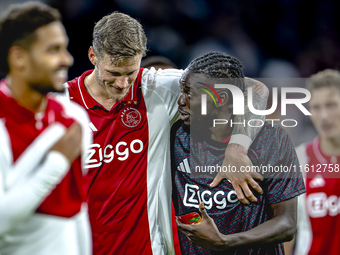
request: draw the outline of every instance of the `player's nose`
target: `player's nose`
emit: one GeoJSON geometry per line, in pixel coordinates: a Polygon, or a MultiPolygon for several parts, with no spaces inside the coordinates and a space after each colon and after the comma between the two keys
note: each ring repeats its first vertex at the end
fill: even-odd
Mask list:
{"type": "Polygon", "coordinates": [[[179,98],[177,102],[179,106],[185,106],[185,95],[182,93],[179,98]]]}
{"type": "Polygon", "coordinates": [[[322,109],[324,110],[321,110],[320,115],[321,119],[326,120],[328,119],[329,115],[328,111],[326,109],[322,109]]]}
{"type": "Polygon", "coordinates": [[[62,52],[61,57],[60,59],[62,63],[61,65],[63,66],[70,67],[72,66],[74,62],[74,58],[73,57],[67,49],[66,49],[62,52]]]}
{"type": "Polygon", "coordinates": [[[121,76],[123,77],[119,77],[116,81],[116,84],[119,88],[124,89],[128,87],[128,77],[121,76]]]}

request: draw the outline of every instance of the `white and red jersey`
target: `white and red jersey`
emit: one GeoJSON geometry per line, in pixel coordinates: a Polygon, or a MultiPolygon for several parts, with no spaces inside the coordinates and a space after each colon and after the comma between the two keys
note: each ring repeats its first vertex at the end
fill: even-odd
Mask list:
{"type": "Polygon", "coordinates": [[[340,178],[339,166],[340,162],[340,156],[328,156],[323,153],[320,148],[320,137],[317,137],[311,142],[300,145],[297,149],[297,153],[299,158],[301,169],[306,169],[305,174],[306,193],[302,195],[299,199],[298,226],[298,230],[296,238],[296,245],[295,254],[302,255],[306,254],[315,255],[323,254],[332,255],[339,254],[340,248],[340,178]]]}
{"type": "Polygon", "coordinates": [[[93,237],[94,254],[174,254],[171,223],[171,182],[170,159],[170,122],[177,112],[177,101],[180,95],[179,81],[182,71],[173,69],[160,70],[150,69],[140,69],[137,79],[123,100],[119,101],[108,111],[89,95],[84,85],[84,78],[93,71],[87,71],[81,76],[68,83],[70,99],[86,108],[90,118],[89,129],[93,132],[94,142],[89,148],[85,166],[88,170],[88,181],[86,187],[88,194],[88,204],[93,237]]]}
{"type": "Polygon", "coordinates": [[[10,92],[3,79],[0,83],[0,209],[0,254],[18,255],[23,254],[60,254],[77,255],[90,254],[91,250],[89,221],[86,208],[81,209],[85,197],[83,186],[84,181],[80,157],[73,163],[69,172],[69,164],[62,155],[53,155],[49,150],[62,136],[73,122],[77,122],[83,127],[83,148],[87,148],[92,139],[86,128],[88,117],[85,111],[75,104],[66,100],[58,100],[52,95],[46,97],[47,105],[44,112],[35,114],[17,103],[11,96],[10,92]],[[65,168],[64,174],[59,171],[58,167],[65,168]]]}

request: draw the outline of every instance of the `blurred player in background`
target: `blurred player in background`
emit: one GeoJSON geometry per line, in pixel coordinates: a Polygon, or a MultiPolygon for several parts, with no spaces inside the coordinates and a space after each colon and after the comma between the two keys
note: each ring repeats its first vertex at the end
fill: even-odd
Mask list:
{"type": "MultiPolygon", "coordinates": [[[[94,135],[94,143],[90,146],[86,164],[89,174],[87,186],[89,210],[93,239],[94,254],[173,254],[173,243],[171,229],[171,180],[170,153],[170,123],[177,111],[177,101],[180,95],[179,80],[182,74],[181,70],[172,69],[160,70],[140,68],[141,59],[145,54],[147,41],[141,24],[130,16],[117,12],[104,17],[95,25],[93,33],[93,45],[89,48],[88,56],[95,69],[87,71],[77,78],[67,83],[70,98],[86,109],[90,117],[89,127],[94,135]]],[[[226,150],[225,164],[246,165],[250,163],[247,153],[247,148],[255,138],[260,128],[247,129],[240,125],[233,134],[238,134],[226,150]]],[[[253,186],[260,192],[262,191],[252,177],[262,178],[258,173],[236,174],[231,176],[220,174],[212,184],[216,186],[223,177],[230,177],[241,201],[247,203],[257,200],[248,187],[248,183],[253,186]]],[[[269,90],[263,85],[254,91],[254,104],[257,109],[265,109],[269,90]]],[[[242,123],[245,116],[238,116],[235,120],[242,123]]],[[[254,116],[246,112],[248,119],[254,116]]]]}
{"type": "Polygon", "coordinates": [[[0,16],[0,67],[7,77],[0,82],[0,254],[19,255],[35,254],[42,255],[85,255],[91,253],[91,245],[89,223],[87,211],[82,209],[82,204],[85,197],[82,188],[83,175],[79,156],[82,149],[87,148],[91,142],[91,137],[86,129],[88,117],[85,111],[74,103],[59,102],[55,97],[47,95],[48,92],[59,92],[64,90],[63,84],[67,79],[68,68],[73,64],[73,59],[67,49],[68,39],[58,11],[40,2],[28,2],[24,4],[12,5],[0,16]]]}
{"type": "MultiPolygon", "coordinates": [[[[280,173],[277,177],[275,172],[268,175],[260,184],[265,193],[257,195],[258,202],[246,205],[237,200],[233,187],[228,180],[223,180],[219,187],[213,188],[209,185],[214,176],[196,170],[218,165],[222,165],[225,148],[229,142],[233,127],[219,125],[213,126],[213,119],[233,119],[232,108],[233,99],[228,89],[216,89],[221,101],[215,105],[212,99],[207,102],[207,109],[208,115],[201,115],[201,95],[207,93],[201,89],[216,84],[233,84],[243,91],[252,84],[260,86],[260,82],[244,77],[242,71],[242,64],[236,59],[224,53],[212,52],[199,57],[192,61],[184,72],[180,81],[182,93],[178,101],[179,109],[182,119],[173,125],[171,138],[173,157],[173,164],[172,171],[174,182],[174,202],[177,215],[185,215],[199,208],[202,215],[202,221],[197,224],[191,225],[178,222],[182,254],[284,254],[282,242],[292,239],[296,231],[297,205],[297,196],[305,192],[304,184],[301,173],[292,176],[289,171],[280,173]]],[[[298,165],[298,160],[291,139],[282,127],[266,122],[251,147],[248,154],[255,166],[283,166],[298,165]]]]}
{"type": "Polygon", "coordinates": [[[177,69],[178,68],[176,64],[174,63],[169,59],[163,56],[152,56],[142,59],[141,63],[141,67],[144,68],[151,69],[151,67],[154,67],[157,71],[159,68],[164,69],[173,68],[177,69]]]}
{"type": "Polygon", "coordinates": [[[298,226],[294,251],[295,252],[291,253],[292,242],[287,250],[287,254],[305,255],[303,254],[316,255],[332,255],[339,254],[340,248],[340,206],[340,171],[339,167],[340,161],[340,75],[339,71],[327,69],[311,76],[307,83],[307,88],[311,93],[311,99],[309,102],[309,107],[312,115],[311,119],[319,135],[313,141],[302,144],[297,149],[300,165],[305,171],[306,194],[299,198],[298,226]]]}

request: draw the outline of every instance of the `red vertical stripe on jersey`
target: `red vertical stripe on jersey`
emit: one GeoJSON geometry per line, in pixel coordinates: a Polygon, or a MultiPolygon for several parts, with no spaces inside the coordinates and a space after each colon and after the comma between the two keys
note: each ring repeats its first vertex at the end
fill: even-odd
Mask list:
{"type": "Polygon", "coordinates": [[[88,194],[89,211],[93,237],[93,247],[95,255],[122,254],[152,254],[147,206],[147,163],[149,139],[148,134],[148,125],[146,108],[140,84],[143,69],[140,69],[137,79],[124,99],[116,103],[109,112],[92,98],[86,90],[82,80],[93,71],[87,71],[80,77],[68,82],[70,95],[73,100],[87,109],[92,125],[99,131],[93,131],[94,142],[90,148],[86,166],[89,172],[86,186],[88,194]]]}

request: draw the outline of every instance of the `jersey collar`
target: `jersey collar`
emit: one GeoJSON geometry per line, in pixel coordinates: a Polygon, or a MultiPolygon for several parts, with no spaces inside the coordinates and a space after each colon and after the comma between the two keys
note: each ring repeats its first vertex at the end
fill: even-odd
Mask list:
{"type": "MultiPolygon", "coordinates": [[[[84,105],[87,109],[91,109],[96,106],[104,109],[104,107],[93,98],[87,91],[84,82],[85,77],[91,74],[94,70],[88,70],[82,74],[78,80],[78,86],[84,105]]],[[[134,83],[130,88],[128,92],[124,98],[114,104],[113,108],[120,104],[126,105],[127,104],[137,104],[138,102],[138,87],[141,82],[142,73],[144,68],[140,68],[139,71],[138,75],[134,83]]]]}
{"type": "Polygon", "coordinates": [[[340,161],[340,156],[328,156],[323,153],[321,149],[320,142],[320,136],[318,136],[313,140],[312,144],[314,153],[319,162],[323,164],[328,164],[326,163],[330,162],[333,164],[339,163],[340,161]]]}
{"type": "Polygon", "coordinates": [[[6,96],[11,97],[12,97],[11,94],[12,94],[10,89],[8,87],[6,83],[6,80],[4,79],[3,78],[0,82],[0,91],[2,91],[6,96]]]}

